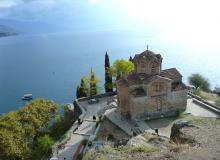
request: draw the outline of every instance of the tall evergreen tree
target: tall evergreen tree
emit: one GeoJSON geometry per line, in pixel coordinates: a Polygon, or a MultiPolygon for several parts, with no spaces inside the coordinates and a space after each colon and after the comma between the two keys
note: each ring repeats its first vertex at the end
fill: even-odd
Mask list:
{"type": "Polygon", "coordinates": [[[80,86],[78,84],[76,91],[76,97],[79,98],[81,97],[80,88],[80,86]]]}
{"type": "Polygon", "coordinates": [[[93,71],[91,67],[90,78],[90,96],[96,95],[98,92],[98,86],[97,85],[98,81],[96,77],[94,72],[93,71]]]}
{"type": "Polygon", "coordinates": [[[132,56],[130,56],[129,61],[132,62],[133,62],[133,60],[132,56]]]}
{"type": "Polygon", "coordinates": [[[77,98],[86,97],[88,96],[88,87],[87,86],[85,77],[84,76],[81,80],[81,82],[79,86],[77,86],[76,96],[77,98]]]}
{"type": "Polygon", "coordinates": [[[113,86],[112,79],[112,75],[110,71],[110,64],[109,57],[106,51],[105,58],[105,91],[108,92],[113,92],[113,86]]]}

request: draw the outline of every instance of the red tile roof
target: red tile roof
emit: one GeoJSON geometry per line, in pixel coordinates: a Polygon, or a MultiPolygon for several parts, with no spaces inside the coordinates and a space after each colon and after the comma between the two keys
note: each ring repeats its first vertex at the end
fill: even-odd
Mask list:
{"type": "Polygon", "coordinates": [[[139,54],[137,54],[135,55],[133,60],[141,58],[145,56],[147,58],[152,58],[152,57],[158,60],[161,60],[162,58],[163,57],[159,54],[153,52],[149,50],[147,50],[139,54]]]}
{"type": "Polygon", "coordinates": [[[160,74],[161,76],[172,79],[177,78],[181,78],[182,76],[179,71],[175,68],[169,68],[171,69],[162,70],[160,74]]]}

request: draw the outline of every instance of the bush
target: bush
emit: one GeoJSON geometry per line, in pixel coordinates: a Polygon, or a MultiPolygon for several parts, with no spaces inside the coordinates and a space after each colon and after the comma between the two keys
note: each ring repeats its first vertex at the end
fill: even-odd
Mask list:
{"type": "Polygon", "coordinates": [[[218,94],[219,97],[220,95],[220,86],[216,86],[214,90],[214,93],[218,94]]]}
{"type": "Polygon", "coordinates": [[[59,140],[71,127],[73,123],[73,121],[66,120],[64,117],[61,117],[60,120],[56,121],[53,125],[50,130],[51,132],[51,134],[50,134],[55,140],[59,140]]]}
{"type": "Polygon", "coordinates": [[[38,138],[37,143],[37,145],[32,154],[32,159],[42,159],[44,157],[46,159],[51,156],[52,152],[52,146],[54,143],[53,139],[48,135],[44,135],[44,136],[38,138]]]}
{"type": "Polygon", "coordinates": [[[178,108],[175,112],[175,116],[178,117],[180,117],[181,113],[181,112],[178,108]]]}
{"type": "Polygon", "coordinates": [[[83,158],[83,153],[79,153],[81,154],[78,154],[77,159],[78,160],[82,160],[83,158]]]}
{"type": "Polygon", "coordinates": [[[210,91],[210,84],[208,80],[208,79],[205,78],[201,75],[197,73],[198,74],[192,74],[189,78],[189,84],[193,85],[193,87],[194,85],[196,89],[200,88],[205,91],[210,91]]]}

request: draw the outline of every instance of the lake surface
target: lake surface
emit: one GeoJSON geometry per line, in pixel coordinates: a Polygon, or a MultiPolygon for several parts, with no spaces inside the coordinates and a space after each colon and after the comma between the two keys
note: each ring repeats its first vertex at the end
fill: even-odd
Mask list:
{"type": "Polygon", "coordinates": [[[35,98],[41,98],[50,99],[60,104],[72,102],[75,97],[75,91],[76,87],[80,81],[81,76],[88,75],[91,67],[93,68],[100,80],[100,92],[103,92],[104,76],[104,55],[107,50],[112,62],[119,58],[130,59],[128,57],[146,50],[146,45],[149,44],[149,49],[153,51],[161,53],[163,57],[163,69],[167,68],[176,67],[184,76],[183,80],[187,83],[187,77],[192,73],[198,72],[209,78],[213,88],[216,84],[220,84],[220,74],[218,65],[219,57],[219,53],[208,53],[207,50],[196,50],[189,46],[185,46],[176,42],[169,42],[147,34],[112,31],[107,32],[82,33],[43,34],[33,35],[22,35],[4,38],[0,38],[0,113],[4,113],[17,109],[26,103],[20,100],[22,96],[27,93],[32,93],[35,98]]]}

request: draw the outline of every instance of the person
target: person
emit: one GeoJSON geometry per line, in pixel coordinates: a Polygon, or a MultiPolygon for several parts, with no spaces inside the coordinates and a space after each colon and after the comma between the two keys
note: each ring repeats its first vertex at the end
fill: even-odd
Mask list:
{"type": "Polygon", "coordinates": [[[81,119],[79,117],[78,119],[78,125],[82,124],[81,123],[81,119]]]}
{"type": "Polygon", "coordinates": [[[65,160],[66,160],[65,156],[64,159],[65,160]]]}
{"type": "Polygon", "coordinates": [[[158,132],[159,134],[158,128],[156,128],[154,129],[156,134],[158,135],[158,132]]]}

